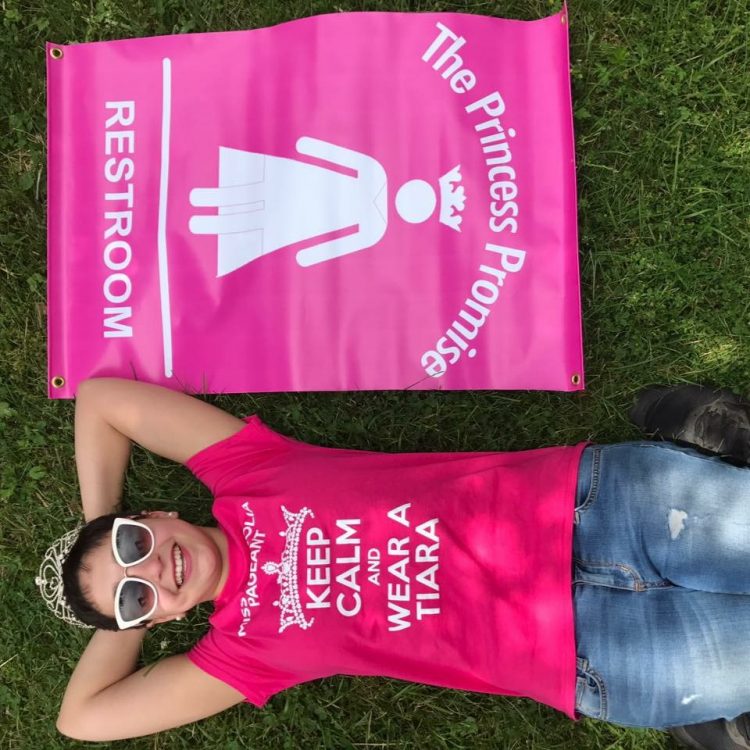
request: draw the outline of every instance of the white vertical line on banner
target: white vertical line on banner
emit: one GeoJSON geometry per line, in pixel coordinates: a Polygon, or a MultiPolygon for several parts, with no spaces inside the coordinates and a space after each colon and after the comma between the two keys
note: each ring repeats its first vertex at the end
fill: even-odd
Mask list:
{"type": "Polygon", "coordinates": [[[158,223],[158,259],[160,290],[163,344],[165,377],[171,378],[173,374],[172,333],[167,248],[167,209],[169,170],[169,159],[171,116],[171,58],[164,58],[162,62],[162,124],[160,180],[158,223]]]}

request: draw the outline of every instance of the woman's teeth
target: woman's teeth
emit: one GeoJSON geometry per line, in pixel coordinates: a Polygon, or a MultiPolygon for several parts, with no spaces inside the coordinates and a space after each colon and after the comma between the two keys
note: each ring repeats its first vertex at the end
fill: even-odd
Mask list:
{"type": "Polygon", "coordinates": [[[184,581],[184,560],[182,552],[179,546],[175,544],[172,551],[174,564],[174,571],[175,581],[179,589],[182,586],[184,581]]]}

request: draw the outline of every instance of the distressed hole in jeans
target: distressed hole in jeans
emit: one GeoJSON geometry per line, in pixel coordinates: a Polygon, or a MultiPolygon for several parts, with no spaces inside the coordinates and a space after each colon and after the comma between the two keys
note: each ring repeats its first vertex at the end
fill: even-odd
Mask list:
{"type": "Polygon", "coordinates": [[[671,540],[676,540],[684,529],[685,527],[685,521],[688,517],[688,513],[682,510],[672,508],[668,515],[668,522],[671,540]]]}

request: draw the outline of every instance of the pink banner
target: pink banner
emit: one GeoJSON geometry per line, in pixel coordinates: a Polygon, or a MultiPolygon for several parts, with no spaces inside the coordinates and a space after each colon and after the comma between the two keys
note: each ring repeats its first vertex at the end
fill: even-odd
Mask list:
{"type": "Polygon", "coordinates": [[[49,372],[51,397],[72,397],[81,378],[118,374],[199,392],[367,389],[529,389],[580,390],[583,386],[573,138],[569,78],[567,10],[531,23],[469,15],[374,13],[326,15],[252,31],[188,35],[48,47],[49,191],[49,372]]]}

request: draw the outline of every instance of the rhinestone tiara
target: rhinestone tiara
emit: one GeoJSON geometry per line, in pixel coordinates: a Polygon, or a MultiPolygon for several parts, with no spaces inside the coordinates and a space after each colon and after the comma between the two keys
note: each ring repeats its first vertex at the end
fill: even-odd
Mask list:
{"type": "Polygon", "coordinates": [[[62,566],[78,536],[81,526],[79,526],[66,533],[54,542],[46,551],[39,568],[35,582],[39,589],[42,597],[50,610],[60,619],[67,623],[82,628],[90,629],[94,627],[84,623],[76,617],[66,600],[64,594],[62,575],[62,566]]]}

